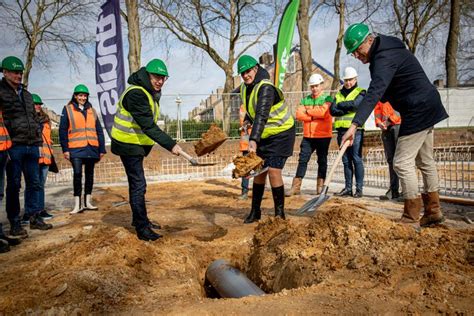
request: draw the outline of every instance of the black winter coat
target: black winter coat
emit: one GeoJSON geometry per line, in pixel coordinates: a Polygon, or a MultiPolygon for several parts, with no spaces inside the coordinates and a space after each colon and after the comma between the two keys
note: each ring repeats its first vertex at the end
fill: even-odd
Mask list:
{"type": "Polygon", "coordinates": [[[430,82],[417,59],[405,46],[402,41],[394,37],[382,35],[378,35],[375,39],[369,52],[371,80],[366,96],[360,105],[352,122],[360,126],[365,122],[379,100],[390,103],[394,109],[400,113],[402,119],[399,136],[404,136],[416,133],[431,127],[448,117],[437,90],[430,82]]]}
{"type": "Polygon", "coordinates": [[[22,89],[19,96],[12,87],[7,83],[5,78],[3,78],[0,83],[0,108],[3,112],[4,122],[12,141],[13,145],[42,145],[42,140],[40,122],[38,117],[35,111],[32,96],[27,90],[22,89]]]}
{"type": "MultiPolygon", "coordinates": [[[[266,158],[275,156],[288,157],[292,155],[295,138],[295,127],[281,133],[269,137],[265,139],[261,139],[264,128],[268,120],[271,108],[273,105],[281,101],[281,99],[276,89],[270,85],[264,85],[259,88],[254,120],[252,121],[248,115],[246,116],[246,120],[252,122],[252,131],[249,139],[254,140],[257,144],[257,155],[263,158],[266,158]]],[[[263,80],[270,78],[269,73],[264,69],[259,66],[257,73],[253,82],[246,86],[246,104],[248,107],[250,95],[256,85],[263,80]]]]}
{"type": "MultiPolygon", "coordinates": [[[[131,114],[133,118],[147,136],[170,152],[176,144],[174,140],[159,128],[153,120],[153,114],[147,97],[143,91],[135,89],[128,92],[123,99],[122,104],[127,111],[131,114]]],[[[153,146],[123,143],[112,138],[111,146],[111,150],[114,154],[124,156],[147,156],[151,150],[153,146]]],[[[128,83],[131,85],[136,85],[145,88],[148,92],[152,94],[156,101],[160,99],[161,93],[153,90],[148,74],[145,68],[143,67],[128,77],[128,83]]]]}

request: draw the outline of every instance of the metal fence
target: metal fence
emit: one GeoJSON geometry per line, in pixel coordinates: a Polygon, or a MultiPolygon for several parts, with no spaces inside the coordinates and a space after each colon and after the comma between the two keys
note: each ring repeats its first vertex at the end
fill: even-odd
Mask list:
{"type": "MultiPolygon", "coordinates": [[[[154,182],[217,178],[230,178],[232,169],[231,161],[238,153],[237,148],[233,150],[220,151],[218,155],[199,158],[200,163],[215,163],[215,165],[198,167],[192,166],[181,158],[177,157],[163,159],[159,161],[146,160],[145,173],[148,180],[154,182]]],[[[436,147],[434,153],[440,181],[440,188],[441,194],[474,199],[474,146],[463,146],[436,147]]],[[[383,149],[370,149],[364,158],[365,175],[364,186],[384,188],[389,188],[389,177],[388,170],[383,149]]],[[[101,162],[96,165],[95,174],[95,184],[127,184],[126,175],[120,162],[101,162]]],[[[47,185],[63,185],[72,186],[72,168],[69,164],[65,163],[60,166],[60,172],[56,174],[49,174],[47,185]]],[[[289,158],[283,171],[284,176],[294,176],[296,171],[299,152],[294,152],[293,156],[289,158]]],[[[316,179],[316,159],[314,154],[308,165],[306,178],[316,179]]],[[[344,183],[344,177],[342,163],[337,167],[333,182],[344,183]]],[[[337,155],[337,151],[330,151],[328,158],[329,168],[337,155]]],[[[419,185],[422,189],[422,179],[419,175],[419,185]]]]}

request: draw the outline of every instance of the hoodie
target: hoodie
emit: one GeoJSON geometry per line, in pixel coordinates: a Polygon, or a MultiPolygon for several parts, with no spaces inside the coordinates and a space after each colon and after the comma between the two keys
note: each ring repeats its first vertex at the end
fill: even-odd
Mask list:
{"type": "MultiPolygon", "coordinates": [[[[140,90],[135,89],[128,92],[124,97],[122,103],[123,107],[130,113],[135,121],[146,135],[161,146],[170,151],[177,144],[174,140],[159,128],[157,124],[153,120],[153,113],[150,107],[148,99],[144,92],[140,90]]],[[[139,145],[120,142],[112,138],[111,146],[111,150],[114,154],[122,156],[147,156],[151,150],[153,146],[145,145],[139,145]]],[[[161,95],[161,91],[154,91],[150,82],[148,73],[144,66],[128,78],[128,84],[133,85],[140,86],[146,89],[158,103],[161,95]]]]}
{"type": "Polygon", "coordinates": [[[385,102],[390,102],[394,109],[400,113],[402,120],[399,136],[411,135],[431,127],[448,117],[437,90],[430,82],[417,59],[405,46],[402,41],[395,37],[379,35],[375,38],[369,53],[371,81],[367,93],[352,122],[359,126],[363,125],[375,107],[378,101],[385,102]]]}

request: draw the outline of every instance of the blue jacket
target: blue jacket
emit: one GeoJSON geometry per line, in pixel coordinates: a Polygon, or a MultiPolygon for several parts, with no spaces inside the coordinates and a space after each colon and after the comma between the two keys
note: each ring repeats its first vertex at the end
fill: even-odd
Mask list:
{"type": "MultiPolygon", "coordinates": [[[[99,142],[99,147],[88,145],[86,147],[78,148],[69,148],[68,143],[68,131],[70,122],[67,113],[66,106],[63,109],[59,127],[59,135],[61,147],[63,152],[70,152],[70,158],[87,158],[100,159],[100,153],[106,153],[105,146],[105,142],[103,130],[99,120],[96,120],[96,130],[99,142]]],[[[81,112],[85,118],[87,114],[86,112],[88,108],[92,106],[88,101],[81,112]]],[[[76,102],[72,102],[77,111],[81,111],[80,110],[76,102]]]]}
{"type": "Polygon", "coordinates": [[[394,37],[382,35],[377,35],[369,51],[371,82],[366,94],[352,122],[359,126],[363,125],[375,107],[378,101],[385,102],[390,102],[394,109],[400,113],[402,120],[399,136],[411,135],[431,127],[449,117],[442,103],[436,87],[432,85],[417,59],[405,46],[402,41],[394,37]]]}

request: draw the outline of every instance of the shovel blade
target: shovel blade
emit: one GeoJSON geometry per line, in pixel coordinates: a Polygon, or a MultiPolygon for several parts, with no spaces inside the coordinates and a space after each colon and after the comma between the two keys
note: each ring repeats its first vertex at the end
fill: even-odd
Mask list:
{"type": "Polygon", "coordinates": [[[324,186],[321,191],[321,194],[305,203],[296,213],[296,215],[315,215],[309,213],[314,213],[318,207],[324,203],[325,201],[329,199],[329,195],[327,194],[328,190],[328,186],[324,186]]]}

